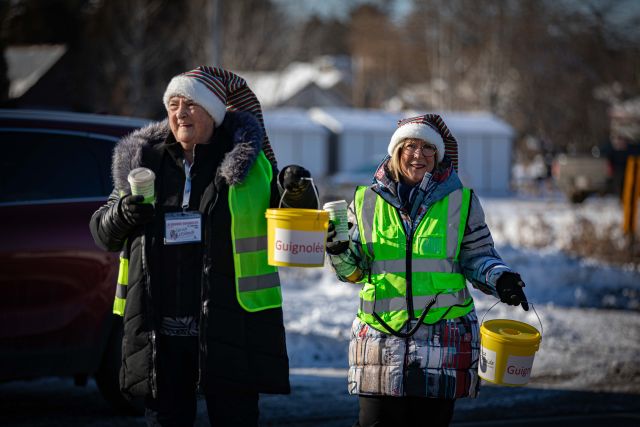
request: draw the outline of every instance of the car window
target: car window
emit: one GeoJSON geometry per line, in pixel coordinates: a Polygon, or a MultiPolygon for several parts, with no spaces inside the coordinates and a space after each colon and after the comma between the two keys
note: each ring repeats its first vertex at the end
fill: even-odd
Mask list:
{"type": "Polygon", "coordinates": [[[104,139],[60,131],[42,132],[12,130],[0,132],[0,203],[61,199],[103,197],[109,194],[111,185],[110,172],[111,155],[115,142],[112,138],[104,139]]]}

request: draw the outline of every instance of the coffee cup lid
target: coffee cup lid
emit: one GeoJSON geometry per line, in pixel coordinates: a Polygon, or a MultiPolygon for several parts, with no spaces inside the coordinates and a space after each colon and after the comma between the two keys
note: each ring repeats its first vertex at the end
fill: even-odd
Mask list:
{"type": "Polygon", "coordinates": [[[325,203],[323,207],[323,209],[331,208],[336,207],[345,207],[347,206],[347,202],[344,200],[337,200],[339,201],[334,201],[325,203]]]}
{"type": "Polygon", "coordinates": [[[154,172],[147,168],[136,168],[131,171],[128,176],[128,180],[131,182],[142,183],[155,180],[155,176],[154,172]]]}

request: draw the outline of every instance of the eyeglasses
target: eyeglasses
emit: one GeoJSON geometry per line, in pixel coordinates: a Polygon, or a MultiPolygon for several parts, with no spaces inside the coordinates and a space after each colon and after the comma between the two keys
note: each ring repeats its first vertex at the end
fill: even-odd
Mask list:
{"type": "Polygon", "coordinates": [[[412,155],[419,151],[426,157],[430,157],[434,156],[437,150],[434,146],[427,144],[423,145],[416,143],[408,143],[402,147],[404,152],[408,154],[412,155]]]}

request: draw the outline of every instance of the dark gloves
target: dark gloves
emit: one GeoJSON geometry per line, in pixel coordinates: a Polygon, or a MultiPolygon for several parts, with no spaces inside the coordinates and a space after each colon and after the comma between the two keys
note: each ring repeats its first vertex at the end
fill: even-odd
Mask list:
{"type": "Polygon", "coordinates": [[[511,272],[504,272],[497,280],[496,288],[501,302],[511,305],[516,306],[521,304],[523,309],[527,311],[530,309],[525,295],[523,289],[525,285],[519,274],[511,272]]]}
{"type": "Polygon", "coordinates": [[[298,165],[287,165],[279,173],[277,179],[278,187],[282,198],[280,204],[284,204],[284,207],[306,209],[318,209],[319,199],[317,188],[312,185],[311,175],[309,171],[303,167],[298,165]]]}
{"type": "Polygon", "coordinates": [[[300,194],[305,192],[311,184],[311,180],[304,178],[310,178],[311,176],[310,172],[302,166],[294,165],[290,165],[284,170],[282,182],[282,187],[289,192],[296,194],[300,194]]]}
{"type": "Polygon", "coordinates": [[[120,212],[123,218],[129,225],[134,226],[144,225],[152,220],[155,211],[153,203],[142,203],[145,197],[141,195],[127,195],[122,198],[120,202],[120,212]]]}
{"type": "Polygon", "coordinates": [[[333,241],[337,234],[334,224],[330,220],[328,228],[326,248],[326,252],[331,255],[338,255],[344,252],[348,249],[349,245],[349,240],[345,241],[333,241]]]}

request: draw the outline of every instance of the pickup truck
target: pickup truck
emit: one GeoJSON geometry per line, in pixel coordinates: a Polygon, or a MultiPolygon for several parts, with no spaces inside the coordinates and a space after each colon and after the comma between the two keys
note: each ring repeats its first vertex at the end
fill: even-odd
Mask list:
{"type": "Polygon", "coordinates": [[[568,198],[573,203],[582,203],[590,194],[603,194],[609,192],[611,188],[612,173],[609,161],[605,158],[588,155],[572,155],[560,154],[554,161],[552,167],[552,175],[557,186],[568,198]]]}

